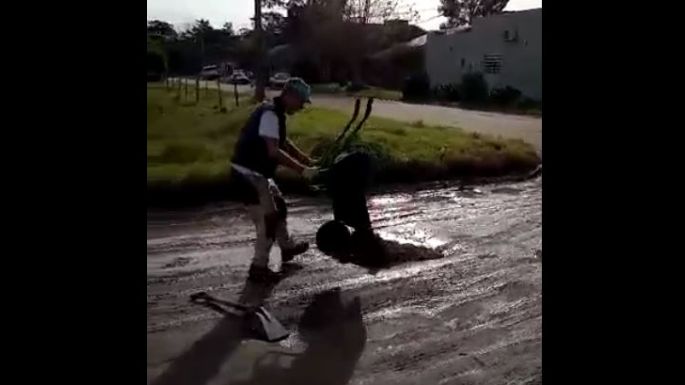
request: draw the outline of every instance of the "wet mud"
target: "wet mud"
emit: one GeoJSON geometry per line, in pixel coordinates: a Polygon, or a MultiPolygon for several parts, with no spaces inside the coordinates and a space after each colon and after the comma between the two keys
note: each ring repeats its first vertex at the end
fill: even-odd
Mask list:
{"type": "MultiPolygon", "coordinates": [[[[239,206],[230,203],[183,210],[148,211],[148,322],[148,383],[171,384],[190,378],[194,384],[485,384],[541,384],[541,298],[542,251],[541,240],[541,178],[520,182],[476,186],[468,189],[443,184],[439,187],[374,195],[369,198],[369,209],[374,227],[383,240],[387,263],[380,268],[367,266],[363,259],[344,264],[314,248],[282,267],[277,247],[272,252],[270,268],[287,272],[282,280],[266,287],[246,281],[254,237],[250,221],[239,206]],[[264,306],[292,333],[280,343],[266,343],[239,333],[236,318],[192,303],[189,296],[200,291],[236,302],[264,306]]],[[[317,228],[333,217],[327,199],[289,198],[289,226],[294,236],[313,242],[317,228]]]]}

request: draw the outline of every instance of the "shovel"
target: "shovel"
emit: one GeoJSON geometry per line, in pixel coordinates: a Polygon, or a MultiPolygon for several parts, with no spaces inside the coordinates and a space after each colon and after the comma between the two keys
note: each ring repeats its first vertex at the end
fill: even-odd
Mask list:
{"type": "Polygon", "coordinates": [[[321,169],[318,176],[314,179],[313,184],[309,187],[316,192],[321,192],[328,189],[325,187],[330,169],[345,149],[347,143],[362,127],[371,114],[374,98],[368,98],[366,108],[363,116],[354,129],[350,132],[351,127],[358,117],[361,101],[358,97],[355,101],[353,114],[351,118],[344,127],[342,131],[337,135],[334,141],[327,151],[320,157],[319,165],[321,169]]]}
{"type": "Polygon", "coordinates": [[[252,307],[216,298],[211,296],[205,292],[200,292],[190,296],[190,301],[210,308],[223,314],[231,313],[223,307],[226,306],[237,309],[241,312],[244,319],[245,325],[249,332],[253,333],[259,339],[269,342],[278,342],[288,337],[289,333],[275,317],[262,306],[256,307],[252,307]]]}

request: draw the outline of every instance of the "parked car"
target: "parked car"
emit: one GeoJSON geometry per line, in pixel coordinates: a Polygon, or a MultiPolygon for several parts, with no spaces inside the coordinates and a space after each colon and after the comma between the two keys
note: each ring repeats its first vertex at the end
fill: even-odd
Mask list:
{"type": "Polygon", "coordinates": [[[282,72],[281,72],[274,74],[269,80],[269,87],[272,88],[280,89],[285,85],[286,81],[290,78],[290,74],[282,72]]]}
{"type": "Polygon", "coordinates": [[[220,77],[219,68],[215,65],[211,65],[203,67],[199,74],[200,78],[207,80],[214,80],[220,77]]]}
{"type": "Polygon", "coordinates": [[[252,82],[251,81],[247,75],[243,72],[239,70],[237,70],[232,73],[228,78],[228,82],[231,83],[235,83],[243,85],[244,84],[249,84],[252,82]]]}

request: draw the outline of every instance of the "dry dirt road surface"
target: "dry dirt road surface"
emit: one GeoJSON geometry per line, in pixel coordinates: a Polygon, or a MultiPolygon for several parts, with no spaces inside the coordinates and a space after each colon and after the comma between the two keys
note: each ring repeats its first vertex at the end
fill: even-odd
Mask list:
{"type": "MultiPolygon", "coordinates": [[[[435,248],[444,255],[440,259],[410,261],[373,273],[354,264],[341,264],[313,248],[296,259],[287,277],[274,286],[266,287],[245,281],[252,252],[252,226],[240,207],[231,203],[211,205],[202,209],[148,212],[148,294],[147,349],[148,383],[163,384],[388,384],[541,384],[541,269],[541,178],[518,183],[485,185],[472,192],[446,186],[409,192],[374,194],[369,201],[373,223],[383,237],[435,248]],[[229,300],[265,305],[291,333],[288,339],[272,344],[244,337],[236,319],[189,302],[189,295],[201,291],[229,300]],[[299,322],[317,294],[337,286],[347,298],[357,297],[361,305],[361,315],[328,319],[315,340],[310,338],[299,322]]],[[[327,199],[298,198],[289,200],[291,233],[312,242],[317,228],[333,216],[327,199]]],[[[277,247],[272,252],[272,269],[281,268],[277,247]]]]}
{"type": "MultiPolygon", "coordinates": [[[[542,118],[463,109],[454,107],[414,104],[385,100],[376,100],[374,103],[373,116],[389,118],[409,122],[422,121],[426,124],[459,127],[467,131],[522,140],[533,145],[539,153],[542,153],[542,118]]],[[[313,105],[336,109],[351,114],[353,109],[353,99],[348,97],[316,94],[312,96],[313,105]]],[[[254,90],[249,86],[238,86],[238,91],[248,93],[254,90]]],[[[222,88],[228,92],[234,90],[232,85],[222,84],[222,88]]],[[[270,98],[276,95],[277,91],[270,90],[266,93],[270,98]]],[[[210,83],[210,87],[216,87],[216,83],[210,83]]]]}

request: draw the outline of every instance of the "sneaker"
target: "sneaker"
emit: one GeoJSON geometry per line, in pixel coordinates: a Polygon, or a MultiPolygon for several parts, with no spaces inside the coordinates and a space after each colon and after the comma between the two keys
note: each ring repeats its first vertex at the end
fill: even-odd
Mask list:
{"type": "Polygon", "coordinates": [[[275,281],[281,278],[281,274],[277,272],[271,271],[268,267],[264,267],[253,265],[251,265],[249,270],[248,277],[251,281],[260,282],[266,282],[275,281]]]}
{"type": "Polygon", "coordinates": [[[293,260],[295,256],[296,256],[305,252],[309,249],[309,242],[298,242],[292,247],[288,249],[282,249],[281,252],[282,259],[282,263],[287,263],[293,260]]]}

